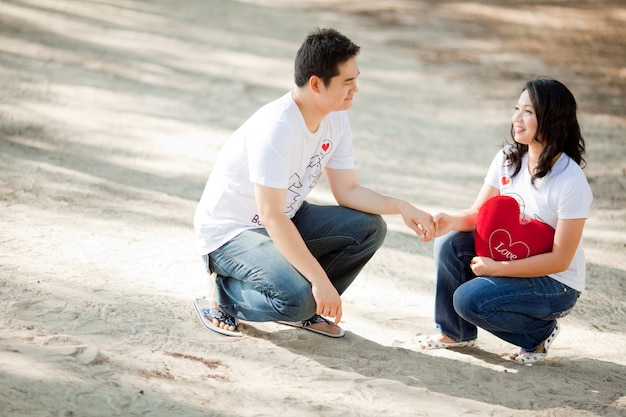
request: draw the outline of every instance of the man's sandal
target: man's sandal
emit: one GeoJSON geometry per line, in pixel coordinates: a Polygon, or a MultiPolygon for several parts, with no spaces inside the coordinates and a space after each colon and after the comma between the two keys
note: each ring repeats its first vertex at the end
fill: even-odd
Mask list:
{"type": "Polygon", "coordinates": [[[294,327],[306,330],[329,337],[335,338],[339,338],[345,336],[345,331],[341,327],[337,326],[341,332],[337,333],[332,333],[317,329],[311,327],[312,324],[321,323],[325,323],[330,325],[334,325],[334,323],[325,318],[317,314],[310,318],[310,319],[299,322],[294,322],[278,321],[277,323],[294,327]]]}
{"type": "Polygon", "coordinates": [[[239,326],[238,320],[230,315],[219,310],[211,307],[206,299],[202,298],[196,298],[193,303],[203,325],[208,329],[219,334],[228,336],[239,337],[244,336],[241,332],[237,330],[238,324],[239,326]],[[222,328],[214,324],[214,319],[227,325],[231,326],[236,329],[233,331],[222,328]]]}

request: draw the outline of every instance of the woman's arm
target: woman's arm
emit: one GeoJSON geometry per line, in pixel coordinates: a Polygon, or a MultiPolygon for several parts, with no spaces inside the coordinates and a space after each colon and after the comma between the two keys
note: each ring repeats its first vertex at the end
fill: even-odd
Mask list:
{"type": "Polygon", "coordinates": [[[526,278],[548,275],[567,270],[573,259],[581,237],[586,219],[559,219],[556,226],[553,247],[551,252],[512,261],[495,261],[487,257],[475,257],[470,264],[474,273],[479,276],[502,276],[526,278]]]}
{"type": "Polygon", "coordinates": [[[471,207],[456,214],[452,215],[445,213],[439,213],[434,216],[434,219],[436,223],[436,237],[442,236],[451,231],[469,231],[474,230],[476,223],[476,217],[481,206],[489,199],[500,194],[499,189],[484,183],[474,202],[471,207]]]}

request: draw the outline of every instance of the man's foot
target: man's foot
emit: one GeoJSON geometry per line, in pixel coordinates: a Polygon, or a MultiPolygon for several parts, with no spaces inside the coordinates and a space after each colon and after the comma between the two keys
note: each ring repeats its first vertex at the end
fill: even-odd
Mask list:
{"type": "Polygon", "coordinates": [[[213,325],[227,331],[234,332],[237,328],[238,324],[234,318],[223,311],[218,305],[216,299],[216,295],[215,282],[217,278],[217,273],[213,271],[208,278],[208,298],[209,308],[218,312],[210,315],[212,319],[213,325]]]}
{"type": "Polygon", "coordinates": [[[215,294],[215,281],[217,277],[217,272],[212,272],[209,277],[208,282],[208,298],[200,298],[194,300],[194,306],[204,326],[210,330],[223,335],[234,336],[240,337],[243,334],[238,330],[239,324],[236,318],[225,312],[217,305],[215,294]]]}
{"type": "Polygon", "coordinates": [[[309,319],[299,322],[292,322],[278,321],[278,323],[307,330],[319,334],[329,337],[338,338],[345,336],[345,331],[339,326],[327,319],[319,315],[315,315],[309,319]]]}
{"type": "Polygon", "coordinates": [[[303,322],[303,327],[308,330],[331,337],[340,337],[344,336],[345,332],[342,328],[333,322],[330,321],[321,316],[317,315],[310,319],[303,322]]]}
{"type": "Polygon", "coordinates": [[[219,309],[213,308],[208,300],[203,298],[194,299],[194,306],[198,314],[203,325],[210,330],[223,335],[241,337],[242,333],[237,330],[238,325],[238,321],[233,317],[219,309]]]}
{"type": "Polygon", "coordinates": [[[224,330],[231,331],[231,332],[236,330],[238,325],[236,319],[226,313],[217,306],[206,309],[205,315],[211,318],[214,326],[218,327],[224,330]]]}

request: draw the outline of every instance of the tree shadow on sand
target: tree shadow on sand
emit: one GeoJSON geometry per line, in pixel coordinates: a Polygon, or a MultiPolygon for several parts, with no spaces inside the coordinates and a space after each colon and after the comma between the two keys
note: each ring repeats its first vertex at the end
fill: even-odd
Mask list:
{"type": "MultiPolygon", "coordinates": [[[[400,382],[409,387],[418,387],[449,396],[464,398],[518,410],[542,410],[566,406],[578,410],[584,410],[609,415],[619,415],[624,411],[615,407],[615,401],[621,396],[616,392],[615,385],[626,381],[626,370],[624,366],[609,362],[585,358],[568,359],[564,358],[554,358],[529,366],[517,365],[493,353],[474,348],[462,349],[446,352],[450,357],[433,356],[430,352],[422,353],[398,347],[383,346],[352,332],[347,332],[344,340],[331,343],[310,343],[309,338],[320,337],[313,335],[295,340],[275,340],[277,345],[295,354],[311,358],[326,367],[342,371],[359,374],[367,378],[386,379],[400,382]],[[502,392],[503,387],[520,395],[497,396],[493,393],[502,392]],[[563,390],[568,390],[569,401],[563,405],[563,390]],[[447,376],[441,372],[450,372],[447,376]]],[[[276,333],[270,339],[281,339],[276,333]]],[[[285,330],[280,332],[292,332],[298,330],[285,330]]]]}

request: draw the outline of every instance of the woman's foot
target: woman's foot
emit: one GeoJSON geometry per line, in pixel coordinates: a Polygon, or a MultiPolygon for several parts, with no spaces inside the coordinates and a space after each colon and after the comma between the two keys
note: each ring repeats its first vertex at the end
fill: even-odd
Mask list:
{"type": "Polygon", "coordinates": [[[472,347],[476,345],[476,340],[463,341],[459,342],[443,334],[439,334],[435,335],[425,335],[418,337],[417,342],[418,342],[417,347],[421,350],[429,350],[447,348],[451,348],[472,347]]]}
{"type": "Polygon", "coordinates": [[[548,352],[548,348],[549,348],[560,331],[560,327],[558,321],[550,335],[536,350],[531,352],[524,349],[520,348],[519,352],[514,353],[510,355],[510,359],[517,363],[522,364],[527,364],[542,361],[547,357],[548,352]]]}

